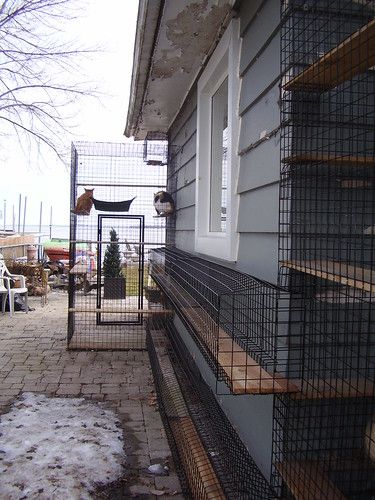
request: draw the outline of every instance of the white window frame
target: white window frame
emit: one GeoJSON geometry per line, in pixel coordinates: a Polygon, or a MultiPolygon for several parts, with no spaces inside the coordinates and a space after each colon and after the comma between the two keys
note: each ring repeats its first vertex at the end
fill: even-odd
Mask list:
{"type": "Polygon", "coordinates": [[[240,80],[239,73],[240,40],[239,31],[239,19],[233,19],[212,55],[198,82],[197,123],[196,191],[195,236],[195,251],[221,259],[231,261],[237,261],[239,236],[237,228],[239,197],[237,193],[238,171],[238,156],[237,151],[238,143],[239,117],[238,113],[240,80]],[[226,77],[228,77],[228,126],[229,130],[227,155],[228,163],[226,222],[226,232],[210,232],[210,198],[211,188],[210,184],[211,146],[211,108],[212,98],[226,77]]]}

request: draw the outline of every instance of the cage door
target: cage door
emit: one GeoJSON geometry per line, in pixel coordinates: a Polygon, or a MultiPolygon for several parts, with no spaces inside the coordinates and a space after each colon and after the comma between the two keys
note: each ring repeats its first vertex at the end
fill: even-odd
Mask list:
{"type": "Polygon", "coordinates": [[[143,306],[144,256],[144,215],[98,215],[98,223],[97,300],[97,308],[104,312],[97,312],[97,325],[142,324],[141,310],[143,306]]]}

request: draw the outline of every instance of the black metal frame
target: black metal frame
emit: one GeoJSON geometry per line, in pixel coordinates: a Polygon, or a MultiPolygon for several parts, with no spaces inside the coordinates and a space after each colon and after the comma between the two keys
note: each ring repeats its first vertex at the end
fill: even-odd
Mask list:
{"type": "MultiPolygon", "coordinates": [[[[102,241],[103,236],[102,232],[103,220],[107,220],[111,219],[125,221],[125,220],[134,221],[139,221],[139,236],[138,273],[138,292],[137,305],[138,309],[143,309],[143,286],[144,264],[144,215],[118,215],[114,214],[110,215],[104,215],[100,214],[98,217],[98,242],[102,241]]],[[[102,320],[102,313],[97,313],[97,324],[100,325],[140,325],[143,321],[143,317],[141,313],[136,313],[137,319],[121,320],[118,321],[114,320],[102,320]]],[[[102,283],[102,243],[98,243],[98,258],[97,283],[102,283]]],[[[97,288],[97,308],[101,309],[103,300],[100,285],[97,288]]]]}
{"type": "Polygon", "coordinates": [[[374,457],[373,453],[375,438],[370,430],[375,408],[375,274],[373,270],[375,253],[374,235],[375,219],[375,113],[373,57],[375,45],[374,23],[375,1],[323,0],[314,1],[291,0],[282,3],[281,70],[283,77],[281,92],[281,171],[280,194],[279,283],[290,295],[290,313],[289,336],[295,347],[293,354],[293,371],[300,371],[301,391],[298,395],[279,395],[275,397],[274,414],[274,467],[273,483],[283,498],[304,498],[307,490],[316,498],[335,498],[364,499],[373,498],[374,457]]]}

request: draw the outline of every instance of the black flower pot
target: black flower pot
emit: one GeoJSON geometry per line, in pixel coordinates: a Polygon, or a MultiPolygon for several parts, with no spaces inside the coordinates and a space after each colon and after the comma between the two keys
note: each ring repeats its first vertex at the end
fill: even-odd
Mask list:
{"type": "Polygon", "coordinates": [[[123,277],[104,277],[104,299],[113,299],[111,300],[117,299],[117,300],[126,298],[126,279],[123,277]]]}

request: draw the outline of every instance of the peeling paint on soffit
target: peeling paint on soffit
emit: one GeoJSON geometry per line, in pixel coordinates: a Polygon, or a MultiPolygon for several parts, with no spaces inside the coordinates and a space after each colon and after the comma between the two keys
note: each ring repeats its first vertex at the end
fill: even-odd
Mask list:
{"type": "Polygon", "coordinates": [[[136,92],[144,92],[144,97],[141,109],[137,116],[133,115],[128,121],[127,130],[132,129],[136,139],[143,139],[150,131],[167,132],[182,103],[208,55],[210,54],[220,35],[229,21],[231,14],[231,2],[226,0],[205,0],[192,2],[188,0],[166,0],[161,20],[145,89],[135,89],[136,92]]]}

